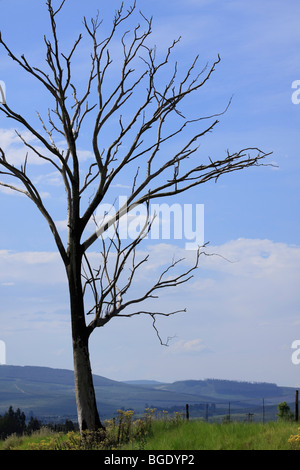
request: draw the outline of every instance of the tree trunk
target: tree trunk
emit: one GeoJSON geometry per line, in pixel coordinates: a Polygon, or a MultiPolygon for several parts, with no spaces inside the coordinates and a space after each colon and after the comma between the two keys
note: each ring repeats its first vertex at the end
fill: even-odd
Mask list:
{"type": "Polygon", "coordinates": [[[103,427],[100,420],[97,408],[90,361],[88,343],[88,339],[76,338],[73,337],[73,354],[74,366],[75,388],[77,411],[79,427],[81,432],[88,429],[94,431],[103,427]]]}
{"type": "Polygon", "coordinates": [[[101,423],[98,412],[91,368],[89,350],[89,336],[85,320],[84,304],[81,277],[81,255],[79,249],[74,248],[70,250],[70,262],[67,267],[67,271],[69,286],[72,332],[75,390],[79,428],[81,432],[88,429],[93,431],[99,429],[104,429],[101,423]]]}

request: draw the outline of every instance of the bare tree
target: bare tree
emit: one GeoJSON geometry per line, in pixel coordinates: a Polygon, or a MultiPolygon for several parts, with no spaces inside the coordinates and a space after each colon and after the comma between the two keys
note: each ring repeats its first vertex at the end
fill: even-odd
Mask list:
{"type": "Polygon", "coordinates": [[[221,175],[261,164],[267,154],[257,148],[246,148],[234,153],[227,152],[226,158],[204,160],[198,154],[199,140],[214,129],[221,113],[210,116],[189,118],[184,115],[183,107],[188,97],[193,96],[207,83],[220,60],[220,56],[210,65],[198,72],[198,55],[181,77],[177,63],[170,67],[171,56],[179,39],[174,41],[158,61],[156,48],[149,45],[153,21],[137,11],[135,2],[127,11],[123,4],[115,14],[109,34],[99,39],[101,22],[98,15],[89,21],[84,17],[84,30],[91,43],[90,68],[86,70],[85,90],[75,84],[71,62],[83,38],[81,33],[68,53],[62,53],[58,36],[57,17],[66,1],[61,1],[55,10],[53,0],[47,0],[52,38],[44,38],[47,68],[43,70],[30,64],[24,55],[17,57],[0,35],[0,43],[13,61],[41,85],[49,95],[49,107],[46,120],[38,113],[40,129],[11,107],[9,100],[0,106],[1,113],[29,132],[39,143],[35,145],[18,130],[18,135],[28,153],[50,165],[63,181],[66,194],[68,239],[64,243],[54,218],[48,210],[44,199],[30,175],[31,166],[27,155],[19,167],[12,163],[4,150],[0,147],[0,185],[22,193],[32,200],[48,223],[65,267],[69,287],[76,397],[80,430],[102,428],[97,409],[89,355],[89,337],[96,328],[102,327],[113,318],[143,314],[151,316],[155,331],[159,335],[155,323],[157,315],[171,315],[176,312],[146,311],[143,302],[157,297],[161,289],[177,286],[188,281],[197,267],[201,248],[197,250],[194,266],[179,274],[175,269],[180,260],[173,260],[154,283],[138,296],[130,298],[130,288],[138,271],[148,261],[148,256],[138,259],[136,248],[149,232],[153,221],[149,213],[139,234],[124,245],[119,234],[120,220],[137,205],[145,205],[149,209],[150,200],[177,195],[211,180],[217,180],[221,175]],[[132,188],[127,202],[101,224],[95,217],[96,210],[109,196],[110,191],[120,175],[124,175],[132,188]],[[94,161],[87,167],[82,166],[78,148],[79,137],[85,122],[89,123],[90,143],[94,161]],[[111,50],[118,36],[123,59],[116,69],[111,50]],[[93,265],[89,249],[98,240],[101,244],[98,266],[93,265]],[[139,24],[130,30],[124,29],[137,12],[144,27],[139,24]],[[108,126],[115,135],[107,145],[106,140],[108,126]],[[96,224],[92,235],[86,230],[92,219],[96,224]],[[179,137],[175,150],[169,145],[179,137]],[[108,230],[113,230],[113,236],[103,237],[108,230]],[[63,139],[65,144],[63,151],[59,142],[63,139]]]}

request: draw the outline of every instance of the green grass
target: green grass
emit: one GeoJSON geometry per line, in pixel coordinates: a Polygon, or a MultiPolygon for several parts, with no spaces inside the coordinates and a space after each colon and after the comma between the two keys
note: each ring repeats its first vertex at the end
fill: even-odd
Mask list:
{"type": "Polygon", "coordinates": [[[145,442],[144,450],[290,450],[290,445],[288,440],[292,434],[297,434],[298,426],[294,423],[286,423],[272,422],[264,424],[254,423],[234,423],[220,424],[208,423],[197,421],[192,421],[188,422],[183,422],[175,426],[167,428],[164,422],[154,422],[152,430],[153,435],[145,442]]]}
{"type": "MultiPolygon", "coordinates": [[[[181,420],[173,421],[156,420],[152,419],[150,431],[142,440],[139,435],[132,432],[129,442],[116,446],[115,440],[118,427],[114,427],[114,444],[112,437],[109,449],[134,450],[170,450],[175,451],[194,450],[290,450],[289,436],[298,434],[298,424],[293,422],[269,422],[264,424],[254,423],[208,423],[197,420],[185,421],[181,420]]],[[[34,449],[47,450],[55,449],[57,444],[68,441],[68,448],[72,450],[72,445],[78,445],[79,437],[76,433],[65,435],[54,433],[44,429],[29,436],[19,437],[11,436],[5,441],[0,442],[0,450],[30,450],[34,449]]],[[[132,430],[136,429],[132,424],[132,430]]]]}
{"type": "Polygon", "coordinates": [[[38,431],[34,431],[30,436],[25,435],[23,436],[17,436],[13,434],[7,437],[4,441],[0,441],[0,450],[30,450],[31,444],[38,445],[42,445],[43,442],[49,442],[54,439],[58,439],[61,434],[52,432],[49,428],[42,428],[38,431]]]}

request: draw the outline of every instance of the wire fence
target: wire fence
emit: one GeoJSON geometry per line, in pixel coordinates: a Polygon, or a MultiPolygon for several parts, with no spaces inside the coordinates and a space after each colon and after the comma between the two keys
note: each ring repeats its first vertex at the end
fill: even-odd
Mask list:
{"type": "Polygon", "coordinates": [[[220,401],[209,400],[206,402],[202,402],[170,407],[166,408],[155,408],[157,418],[165,417],[167,412],[170,417],[173,414],[178,414],[187,419],[201,419],[210,422],[228,422],[232,421],[245,422],[259,422],[264,423],[268,421],[276,421],[279,416],[279,410],[278,405],[282,403],[286,404],[287,417],[298,421],[299,414],[298,397],[298,389],[293,393],[265,398],[258,398],[238,400],[231,399],[220,401]]]}
{"type": "Polygon", "coordinates": [[[290,418],[299,421],[298,390],[294,394],[282,395],[274,397],[262,398],[257,398],[242,400],[215,401],[209,401],[205,403],[191,404],[186,404],[185,407],[172,407],[168,412],[176,412],[184,415],[186,419],[195,418],[200,418],[208,422],[227,422],[231,421],[248,422],[259,422],[264,423],[268,421],[274,421],[278,419],[278,405],[285,402],[290,412],[290,418]]]}

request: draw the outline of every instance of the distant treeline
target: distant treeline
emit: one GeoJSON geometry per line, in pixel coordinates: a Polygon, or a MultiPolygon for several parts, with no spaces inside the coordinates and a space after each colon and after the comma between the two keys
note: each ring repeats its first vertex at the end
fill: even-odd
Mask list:
{"type": "MultiPolygon", "coordinates": [[[[210,416],[215,414],[216,412],[216,404],[214,403],[202,403],[198,404],[193,404],[189,405],[190,416],[199,417],[204,414],[206,414],[210,416]]],[[[183,415],[186,413],[186,406],[181,405],[183,406],[173,405],[175,406],[167,407],[149,407],[151,408],[155,408],[157,416],[161,415],[162,416],[166,413],[179,413],[183,415]]]]}
{"type": "Polygon", "coordinates": [[[52,429],[54,431],[63,432],[67,432],[75,430],[75,426],[72,421],[68,420],[63,424],[45,424],[40,421],[32,416],[26,424],[26,417],[24,413],[18,408],[15,412],[12,406],[10,406],[7,412],[2,416],[0,414],[0,440],[3,440],[10,435],[15,434],[19,436],[26,434],[30,435],[33,432],[45,427],[52,429]]]}

